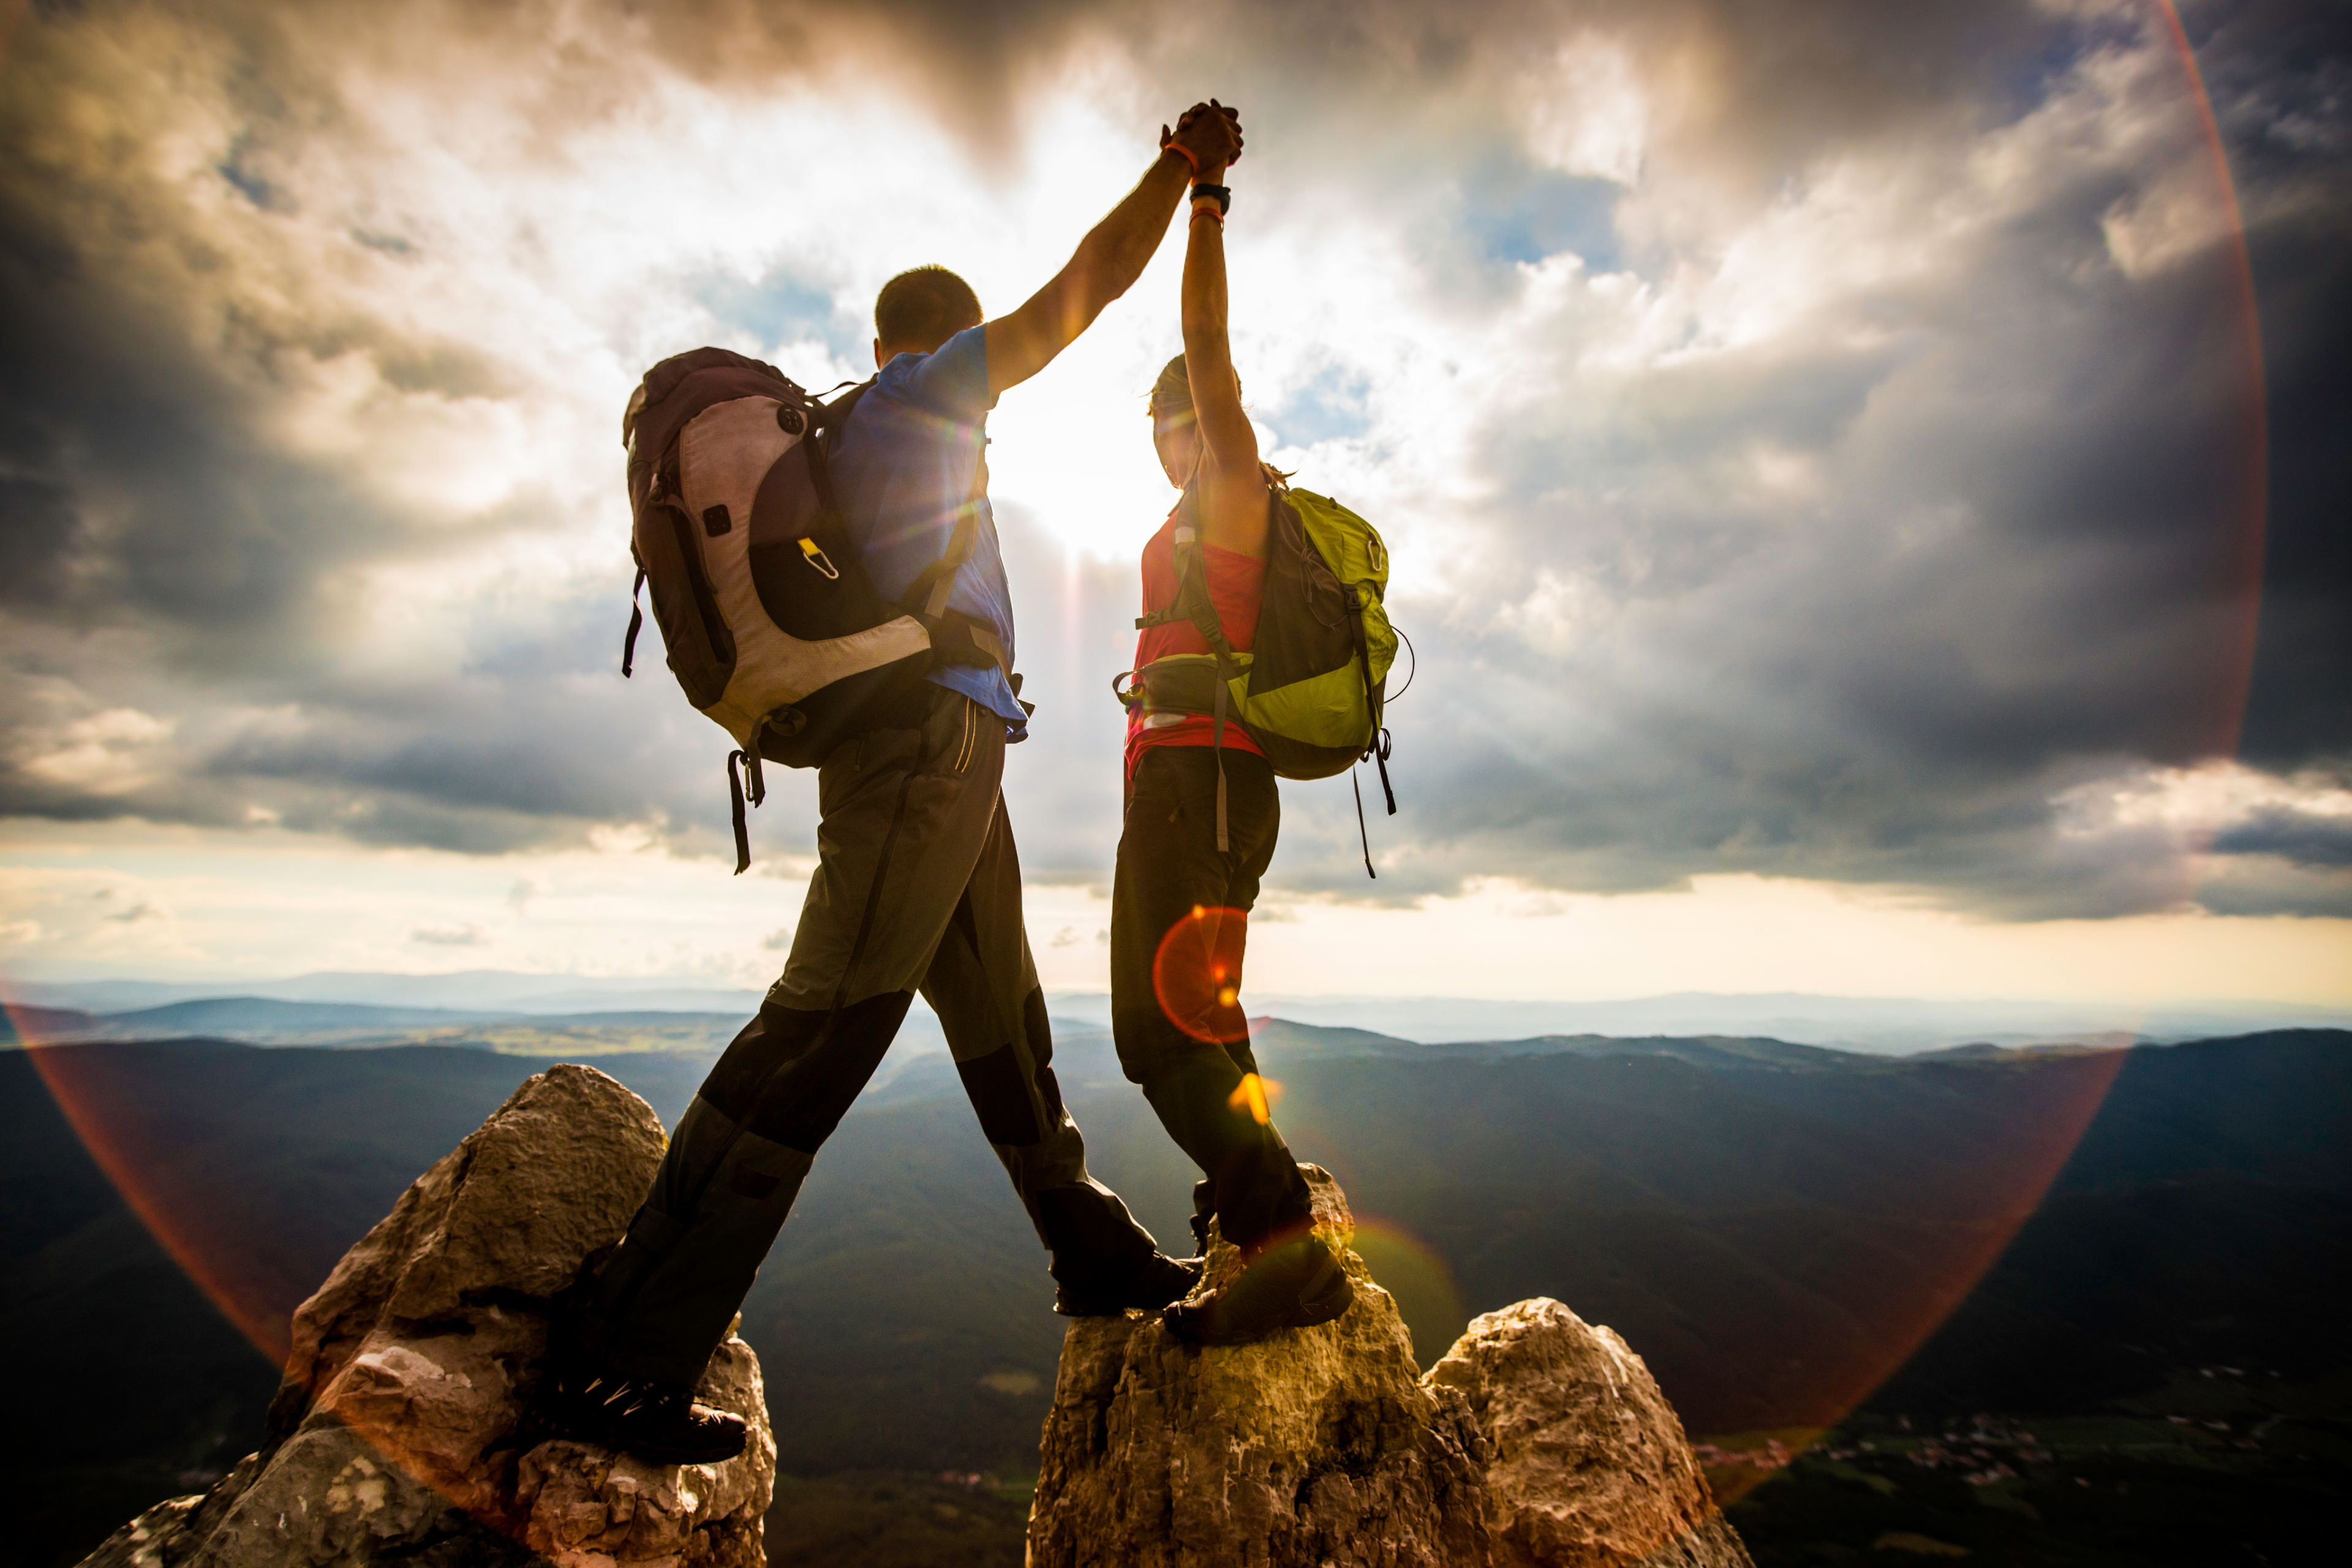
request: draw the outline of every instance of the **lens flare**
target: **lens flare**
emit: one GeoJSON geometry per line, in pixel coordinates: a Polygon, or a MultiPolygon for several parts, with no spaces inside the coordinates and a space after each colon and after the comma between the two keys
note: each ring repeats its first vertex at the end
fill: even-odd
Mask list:
{"type": "MultiPolygon", "coordinates": [[[[2203,748],[2210,757],[2235,756],[2240,747],[2261,622],[2268,491],[2267,391],[2259,307],[2241,204],[2206,82],[2174,0],[2156,0],[2155,8],[2186,79],[2190,100],[2210,156],[2215,184],[2226,217],[2223,248],[2231,299],[2242,334],[2242,384],[2234,455],[2239,464],[2237,515],[2216,520],[2227,545],[2218,597],[2237,608],[2215,660],[2216,687],[2208,703],[2203,748]]],[[[2184,865],[2190,882],[2182,896],[2191,896],[2206,868],[2202,851],[2211,839],[2209,832],[2184,865]]]]}
{"type": "MultiPolygon", "coordinates": [[[[2118,1047],[2036,1068],[2043,1091],[2016,1109],[2000,1168],[1976,1172],[1972,1189],[1910,1256],[1843,1270],[1833,1281],[1841,1307],[1853,1315],[1855,1331],[1811,1363],[1814,1395],[1798,1416],[1805,1425],[1724,1437],[1718,1446],[1727,1462],[1706,1467],[1719,1500],[1727,1504],[1768,1479],[1863,1403],[1916,1352],[1978,1286],[2030,1217],[2101,1107],[2129,1055],[2118,1047]]],[[[2219,552],[2218,596],[2234,607],[2207,687],[2184,695],[2201,711],[2204,749],[2215,757],[2238,752],[2252,677],[2261,616],[2268,482],[2267,401],[2260,315],[2241,204],[2206,83],[2174,0],[2154,0],[2153,8],[2186,79],[2227,221],[2221,258],[2238,333],[2240,392],[2231,448],[2236,469],[2232,504],[2213,521],[2219,552]]],[[[2183,868],[2193,879],[2200,868],[2192,856],[2183,868]]]]}
{"type": "MultiPolygon", "coordinates": [[[[1905,1197],[1899,1231],[1848,1232],[1832,1218],[1810,1228],[1804,1215],[1763,1214],[1743,1222],[1778,1263],[1767,1285],[1787,1303],[1787,1310],[1725,1322],[1706,1349],[1715,1361],[1767,1369],[1748,1408],[1781,1425],[1710,1437],[1729,1458],[1707,1468],[1719,1500],[1728,1504],[1785,1467],[1823,1432],[1834,1428],[1913,1357],[1975,1289],[2035,1210],[2096,1115],[2132,1052],[2104,1047],[2021,1065],[2000,1089],[1972,1106],[1956,1099],[1941,1114],[1973,1154],[1905,1197]],[[1773,1385],[1773,1367],[1788,1368],[1797,1380],[1773,1385]]],[[[1734,1230],[1714,1238],[1738,1255],[1745,1237],[1734,1230]]],[[[1676,1359],[1673,1346],[1660,1346],[1647,1354],[1654,1365],[1676,1359]]]]}
{"type": "Polygon", "coordinates": [[[1247,1039],[1250,1030],[1238,1002],[1247,925],[1247,912],[1229,908],[1196,906],[1165,932],[1154,957],[1153,974],[1154,992],[1165,1016],[1193,1038],[1222,1045],[1247,1039]]]}
{"type": "Polygon", "coordinates": [[[1466,1329],[1470,1316],[1450,1265],[1436,1249],[1399,1225],[1358,1214],[1352,1245],[1372,1274],[1375,1281],[1393,1298],[1410,1334],[1417,1361],[1425,1370],[1444,1355],[1466,1329]]]}
{"type": "Polygon", "coordinates": [[[1271,1119],[1271,1105],[1281,1098],[1282,1085],[1277,1081],[1265,1079],[1257,1073],[1247,1073],[1228,1100],[1228,1106],[1238,1111],[1246,1110],[1260,1126],[1267,1125],[1271,1119]]]}
{"type": "Polygon", "coordinates": [[[94,1045],[55,1044],[37,1037],[17,1007],[7,1008],[26,1056],[76,1135],[130,1209],[215,1309],[276,1366],[285,1365],[290,1347],[291,1313],[319,1285],[320,1239],[302,1213],[262,1214],[269,1196],[233,1179],[239,1163],[206,1157],[218,1132],[187,1125],[183,1111],[142,1068],[142,1060],[173,1046],[112,1042],[94,1045]]]}
{"type": "MultiPolygon", "coordinates": [[[[293,1314],[327,1276],[320,1260],[339,1258],[350,1238],[325,1230],[307,1191],[283,1182],[254,1181],[253,1150],[223,1146],[239,1130],[209,1124],[173,1094],[173,1075],[154,1070],[158,1058],[186,1047],[172,1042],[63,1043],[42,1036],[42,1015],[0,998],[26,1057],[77,1137],[141,1223],[217,1311],[278,1368],[289,1366],[293,1314]]],[[[335,1405],[334,1416],[383,1464],[434,1491],[488,1529],[510,1533],[512,1521],[480,1510],[480,1487],[446,1473],[445,1460],[418,1447],[404,1402],[380,1413],[348,1398],[335,1405]]]]}
{"type": "Polygon", "coordinates": [[[2260,619],[2267,507],[2268,460],[2266,386],[2259,309],[2241,204],[2207,86],[2174,0],[2157,0],[2156,8],[2187,79],[2189,98],[2210,154],[2217,190],[2227,216],[2224,246],[2231,298],[2243,336],[2241,372],[2242,377],[2235,455],[2239,461],[2237,516],[2216,520],[2228,542],[2221,588],[2229,602],[2239,607],[2217,667],[2221,686],[2214,704],[2210,745],[2213,755],[2231,755],[2237,752],[2249,692],[2260,619]]]}

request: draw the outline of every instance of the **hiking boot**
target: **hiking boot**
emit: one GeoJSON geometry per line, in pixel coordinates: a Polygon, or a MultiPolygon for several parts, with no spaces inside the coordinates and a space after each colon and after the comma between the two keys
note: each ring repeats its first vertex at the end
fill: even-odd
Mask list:
{"type": "Polygon", "coordinates": [[[534,1425],[548,1435],[598,1444],[659,1464],[712,1464],[737,1458],[747,1443],[747,1427],[741,1417],[694,1403],[692,1389],[684,1384],[648,1379],[625,1378],[576,1363],[553,1369],[542,1392],[534,1425]]]}
{"type": "Polygon", "coordinates": [[[1177,1260],[1156,1251],[1135,1267],[1115,1285],[1083,1282],[1062,1284],[1057,1289],[1054,1310],[1060,1315],[1077,1318],[1118,1316],[1131,1309],[1152,1311],[1181,1300],[1198,1283],[1203,1265],[1201,1259],[1177,1260]]]}
{"type": "Polygon", "coordinates": [[[1176,1302],[1162,1310],[1162,1321],[1176,1339],[1194,1345],[1232,1345],[1254,1342],[1280,1331],[1322,1324],[1340,1317],[1353,1301],[1353,1289],[1339,1260],[1319,1239],[1311,1237],[1267,1250],[1228,1282],[1200,1300],[1176,1302]]]}

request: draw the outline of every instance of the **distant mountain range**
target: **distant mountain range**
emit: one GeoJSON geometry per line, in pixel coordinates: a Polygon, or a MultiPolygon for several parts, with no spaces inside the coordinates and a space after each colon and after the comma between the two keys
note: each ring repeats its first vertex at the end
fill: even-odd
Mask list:
{"type": "MultiPolygon", "coordinates": [[[[716,1050],[739,1029],[743,1015],[730,1011],[635,1010],[551,1015],[518,1011],[289,1001],[257,995],[187,1000],[112,1013],[19,1005],[0,1013],[0,1045],[123,1040],[215,1039],[258,1046],[386,1047],[399,1045],[447,1045],[538,1056],[556,1052],[595,1056],[638,1050],[716,1050]]],[[[1667,1057],[1702,1066],[1744,1065],[1797,1070],[1841,1070],[1906,1059],[1896,1053],[1807,1045],[1763,1036],[1550,1034],[1515,1039],[1420,1042],[1374,1031],[1262,1016],[1253,1022],[1260,1039],[1294,1060],[1317,1061],[1343,1057],[1467,1062],[1521,1057],[1667,1057]]],[[[2094,1035],[2089,1042],[2042,1042],[2010,1047],[1982,1041],[1911,1052],[1913,1058],[1981,1059],[2084,1051],[2117,1044],[2094,1035]]],[[[916,1058],[945,1051],[944,1038],[927,1007],[913,1010],[878,1081],[890,1083],[916,1058]]],[[[1063,1016],[1059,1026],[1082,1036],[1102,1034],[1100,1026],[1063,1016]]]]}
{"type": "MultiPolygon", "coordinates": [[[[248,1045],[374,1047],[404,1045],[452,1046],[516,1054],[598,1056],[648,1050],[717,1052],[740,1028],[745,1013],[614,1009],[555,1016],[519,1011],[290,1001],[258,996],[227,996],[188,1000],[111,1013],[18,1004],[0,1012],[0,1046],[118,1040],[214,1039],[248,1045]]],[[[891,1068],[893,1073],[909,1058],[946,1049],[935,1018],[926,1008],[909,1018],[891,1068]]]]}
{"type": "MultiPolygon", "coordinates": [[[[1722,994],[1690,993],[1614,1001],[1510,1001],[1478,998],[1307,996],[1253,993],[1252,1008],[1307,1025],[1362,1029],[1422,1042],[1484,1041],[1554,1036],[1752,1037],[1893,1055],[1974,1044],[2003,1046],[2202,1038],[2280,1028],[2352,1026],[2352,1009],[2266,1003],[2105,1004],[1999,999],[1943,1000],[1779,994],[1722,994]]],[[[437,974],[322,973],[271,981],[204,984],[122,979],[14,984],[5,992],[10,1003],[107,1017],[109,1029],[163,1030],[171,1026],[161,1009],[193,1002],[268,1001],[455,1015],[405,1026],[322,1015],[315,1026],[345,1035],[528,1018],[572,1017],[591,1013],[696,1013],[747,1019],[760,1005],[760,992],[638,977],[572,976],[474,971],[437,974]],[[126,1023],[132,1014],[152,1016],[145,1024],[126,1023]]],[[[1054,1016],[1080,1026],[1108,1027],[1109,1001],[1102,993],[1050,994],[1054,1016]]],[[[301,1027],[289,1014],[230,1025],[226,1012],[187,1028],[247,1039],[257,1029],[275,1038],[301,1027]]]]}
{"type": "Polygon", "coordinates": [[[392,1007],[334,1003],[306,1003],[246,996],[228,996],[184,1001],[109,1014],[62,1008],[19,1008],[7,1026],[37,1040],[215,1037],[265,1043],[284,1036],[309,1043],[331,1043],[352,1034],[387,1037],[521,1016],[514,1014],[476,1014],[417,1006],[392,1007]]]}
{"type": "MultiPolygon", "coordinates": [[[[2352,1009],[2260,1003],[2187,1003],[2155,1005],[1997,999],[1940,1000],[1784,994],[1721,994],[1689,993],[1612,1001],[1517,1001],[1431,997],[1316,997],[1253,993],[1251,1007],[1296,1021],[1330,1026],[1364,1028],[1427,1042],[1496,1040],[1549,1036],[1660,1037],[1737,1036],[1893,1055],[1973,1043],[2010,1046],[2098,1040],[2112,1044],[2209,1038],[2274,1029],[2352,1026],[2352,1009]]],[[[1108,1024],[1108,998],[1055,997],[1056,1015],[1108,1024]]]]}
{"type": "Polygon", "coordinates": [[[199,1000],[237,998],[455,1011],[469,1016],[560,1015],[603,1011],[725,1012],[747,1018],[759,1005],[761,992],[656,979],[516,973],[493,970],[428,974],[325,972],[277,980],[203,983],[129,979],[16,983],[6,987],[8,1001],[100,1014],[117,1014],[199,1000]]]}

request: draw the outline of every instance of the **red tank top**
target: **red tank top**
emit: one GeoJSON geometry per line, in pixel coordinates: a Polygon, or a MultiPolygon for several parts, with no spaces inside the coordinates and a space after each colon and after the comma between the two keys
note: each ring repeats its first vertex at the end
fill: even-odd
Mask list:
{"type": "MultiPolygon", "coordinates": [[[[1236,652],[1251,651],[1264,590],[1266,561],[1203,542],[1202,549],[1210,597],[1226,639],[1236,652]]],[[[1147,715],[1139,706],[1130,710],[1125,757],[1126,774],[1130,780],[1142,752],[1161,745],[1211,746],[1214,726],[1212,716],[1147,715]]],[[[1174,534],[1181,500],[1143,549],[1141,559],[1142,609],[1148,615],[1171,604],[1179,585],[1174,553],[1174,534]]],[[[1191,621],[1177,620],[1143,629],[1139,634],[1134,667],[1138,671],[1155,659],[1175,654],[1207,654],[1213,650],[1191,621]]],[[[1253,741],[1229,720],[1224,729],[1224,746],[1263,755],[1253,741]]]]}

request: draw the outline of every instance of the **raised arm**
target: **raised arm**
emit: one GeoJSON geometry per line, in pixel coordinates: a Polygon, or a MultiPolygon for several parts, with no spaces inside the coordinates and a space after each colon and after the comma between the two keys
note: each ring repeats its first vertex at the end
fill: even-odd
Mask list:
{"type": "MultiPolygon", "coordinates": [[[[1066,268],[1019,309],[985,325],[990,392],[992,396],[1030,378],[1047,364],[1136,281],[1164,237],[1171,216],[1193,179],[1193,163],[1165,146],[1139,184],[1084,237],[1066,268]]],[[[1202,170],[1220,169],[1241,153],[1239,122],[1229,114],[1200,105],[1181,118],[1172,141],[1190,151],[1202,170]]],[[[1163,126],[1162,143],[1171,139],[1163,126]]]]}
{"type": "MultiPolygon", "coordinates": [[[[1223,219],[1215,201],[1204,197],[1192,210],[1181,289],[1181,320],[1186,365],[1203,453],[1197,480],[1203,537],[1208,543],[1255,557],[1265,555],[1268,521],[1267,491],[1255,430],[1242,405],[1238,381],[1232,362],[1227,325],[1227,282],[1223,243],[1223,219]]],[[[1202,182],[1223,184],[1223,166],[1203,166],[1202,182]]]]}

